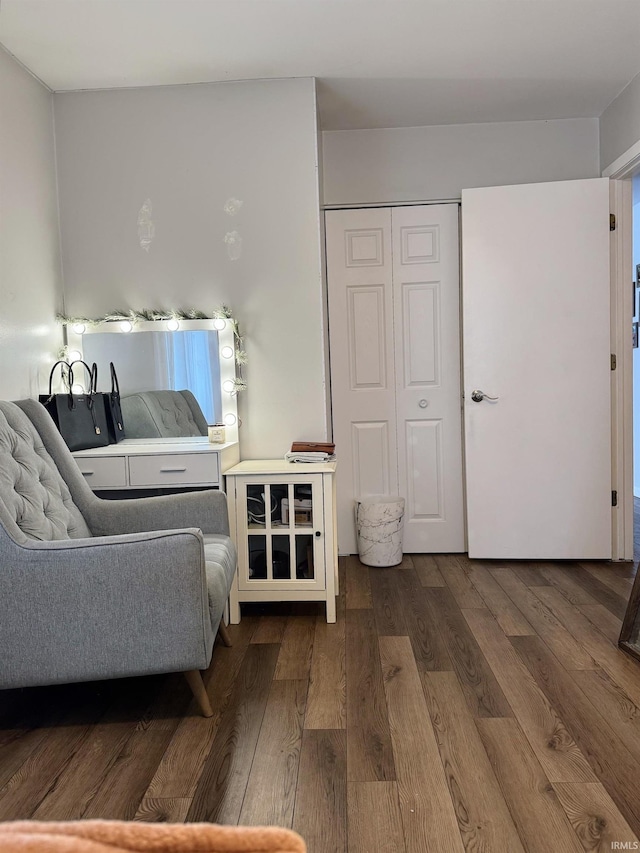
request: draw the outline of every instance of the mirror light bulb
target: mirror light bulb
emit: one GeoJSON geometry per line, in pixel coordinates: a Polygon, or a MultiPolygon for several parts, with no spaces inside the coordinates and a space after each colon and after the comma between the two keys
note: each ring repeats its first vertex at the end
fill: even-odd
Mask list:
{"type": "Polygon", "coordinates": [[[82,385],[75,383],[74,383],[71,388],[72,395],[73,394],[79,395],[84,393],[84,389],[82,385]]]}
{"type": "Polygon", "coordinates": [[[225,380],[222,385],[222,389],[226,392],[231,393],[233,392],[235,387],[233,381],[231,380],[225,380]]]}
{"type": "Polygon", "coordinates": [[[83,335],[86,330],[86,325],[82,323],[78,323],[73,325],[73,330],[76,334],[83,335]]]}
{"type": "Polygon", "coordinates": [[[226,325],[226,321],[221,318],[217,318],[219,319],[215,319],[213,324],[215,329],[219,331],[224,329],[226,325]]]}
{"type": "Polygon", "coordinates": [[[220,352],[223,357],[228,359],[233,357],[233,348],[230,346],[226,346],[222,347],[220,352]]]}
{"type": "Polygon", "coordinates": [[[126,332],[131,332],[133,328],[133,327],[132,323],[128,321],[125,321],[120,324],[121,331],[126,332]]]}
{"type": "Polygon", "coordinates": [[[172,319],[167,322],[167,329],[171,331],[175,331],[179,329],[179,324],[178,320],[174,319],[172,319]]]}
{"type": "Polygon", "coordinates": [[[71,363],[82,360],[82,353],[77,350],[73,350],[68,352],[68,359],[71,363]]]}
{"type": "Polygon", "coordinates": [[[237,420],[236,416],[232,413],[229,413],[224,416],[224,421],[225,425],[230,426],[232,426],[236,424],[237,420]]]}

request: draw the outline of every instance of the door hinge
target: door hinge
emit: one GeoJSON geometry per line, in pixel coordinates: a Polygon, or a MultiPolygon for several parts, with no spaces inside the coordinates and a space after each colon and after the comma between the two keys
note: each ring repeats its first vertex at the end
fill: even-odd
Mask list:
{"type": "Polygon", "coordinates": [[[616,215],[614,214],[610,214],[610,231],[615,231],[616,229],[616,215]]]}
{"type": "Polygon", "coordinates": [[[611,370],[615,371],[617,367],[617,358],[615,354],[611,354],[610,358],[610,362],[611,370]]]}
{"type": "Polygon", "coordinates": [[[612,501],[612,505],[613,507],[617,507],[618,503],[618,494],[616,490],[613,490],[611,494],[612,501]]]}

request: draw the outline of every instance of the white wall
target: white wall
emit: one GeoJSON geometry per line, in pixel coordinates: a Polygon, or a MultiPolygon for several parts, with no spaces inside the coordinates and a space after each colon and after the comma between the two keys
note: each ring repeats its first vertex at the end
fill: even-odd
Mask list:
{"type": "Polygon", "coordinates": [[[609,105],[600,118],[600,160],[601,170],[605,169],[640,140],[640,75],[637,75],[627,86],[613,102],[609,105]]]}
{"type": "Polygon", "coordinates": [[[50,367],[62,343],[61,331],[54,318],[62,307],[51,94],[0,48],[0,399],[15,399],[37,396],[44,387],[50,367]]]}
{"type": "Polygon", "coordinates": [[[67,314],[98,316],[117,308],[197,308],[207,311],[225,304],[231,306],[245,333],[249,363],[244,372],[250,388],[240,399],[242,457],[281,457],[294,439],[321,439],[326,435],[315,88],[310,78],[71,93],[54,95],[66,304],[67,314]],[[147,198],[152,201],[156,235],[148,253],[138,244],[137,213],[147,198]],[[223,237],[234,230],[242,235],[242,256],[230,261],[223,237]],[[235,218],[222,209],[231,196],[244,202],[235,218]]]}
{"type": "Polygon", "coordinates": [[[566,120],[457,125],[374,130],[330,131],[323,133],[324,166],[324,205],[386,203],[459,198],[463,188],[595,177],[599,175],[598,119],[572,119],[566,120]]]}

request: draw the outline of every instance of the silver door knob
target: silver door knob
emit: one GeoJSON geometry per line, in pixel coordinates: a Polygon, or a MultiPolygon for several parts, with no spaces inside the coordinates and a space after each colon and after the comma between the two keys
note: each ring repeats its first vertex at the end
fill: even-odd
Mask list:
{"type": "Polygon", "coordinates": [[[428,405],[428,401],[425,399],[421,399],[418,404],[420,408],[426,408],[428,405]]]}
{"type": "Polygon", "coordinates": [[[500,398],[490,396],[479,390],[473,390],[471,396],[471,398],[473,401],[478,403],[483,401],[485,399],[492,401],[496,401],[500,398]]]}

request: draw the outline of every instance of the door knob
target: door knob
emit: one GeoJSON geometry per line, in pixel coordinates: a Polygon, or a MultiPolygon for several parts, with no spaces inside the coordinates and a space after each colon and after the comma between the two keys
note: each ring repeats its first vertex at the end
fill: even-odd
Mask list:
{"type": "Polygon", "coordinates": [[[490,396],[479,390],[473,390],[471,396],[472,400],[477,403],[481,402],[485,399],[492,401],[496,401],[500,398],[490,396]]]}
{"type": "Polygon", "coordinates": [[[428,401],[425,399],[421,399],[418,404],[420,408],[426,408],[428,405],[428,401]]]}

